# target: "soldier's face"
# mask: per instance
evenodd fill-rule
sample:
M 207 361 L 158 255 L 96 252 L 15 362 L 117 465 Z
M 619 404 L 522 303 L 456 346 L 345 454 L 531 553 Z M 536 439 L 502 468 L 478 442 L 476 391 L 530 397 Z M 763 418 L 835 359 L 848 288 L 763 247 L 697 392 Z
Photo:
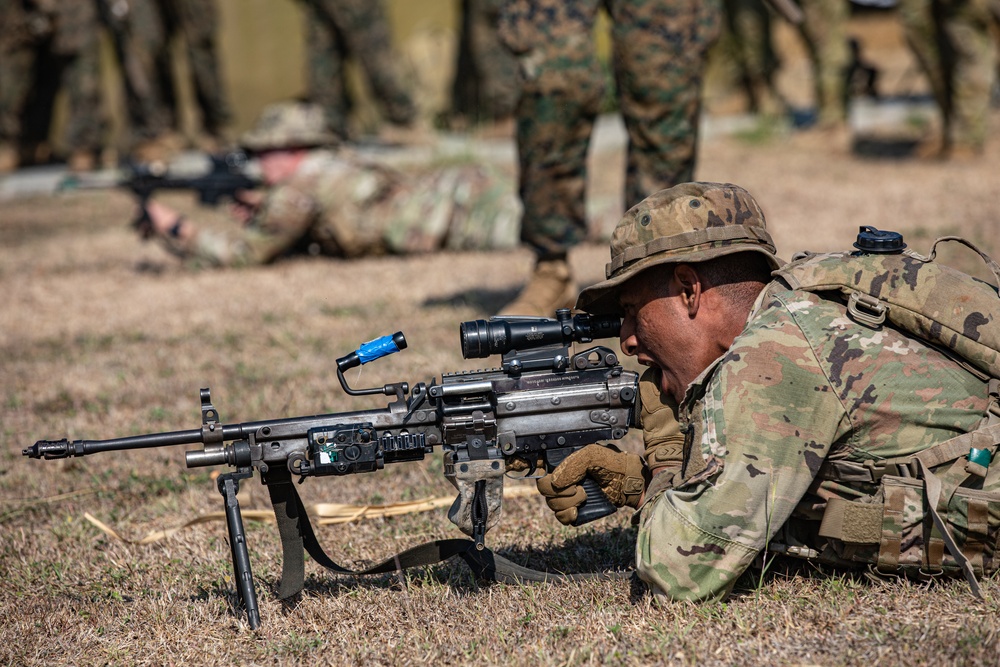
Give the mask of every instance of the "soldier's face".
M 620 335 L 622 351 L 627 355 L 636 357 L 640 364 L 660 369 L 661 389 L 680 403 L 688 386 L 717 356 L 708 343 L 712 336 L 703 330 L 704 320 L 698 319 L 698 287 L 692 292 L 690 276 L 689 266 L 679 265 L 675 267 L 655 267 L 640 274 L 625 284 L 620 292 L 620 301 L 624 314 Z
M 296 171 L 305 151 L 295 150 L 278 150 L 261 152 L 258 157 L 262 177 L 267 185 L 276 185 L 289 179 Z

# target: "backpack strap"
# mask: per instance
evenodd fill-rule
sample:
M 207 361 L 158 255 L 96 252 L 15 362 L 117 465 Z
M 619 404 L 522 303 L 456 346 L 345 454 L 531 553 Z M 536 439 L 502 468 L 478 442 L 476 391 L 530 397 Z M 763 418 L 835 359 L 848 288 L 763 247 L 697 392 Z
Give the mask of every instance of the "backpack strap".
M 934 243 L 927 259 L 932 262 L 935 259 L 938 245 L 943 242 L 953 241 L 964 245 L 978 254 L 993 274 L 1000 285 L 1000 265 L 986 253 L 971 242 L 961 237 L 953 236 L 945 236 L 937 239 Z

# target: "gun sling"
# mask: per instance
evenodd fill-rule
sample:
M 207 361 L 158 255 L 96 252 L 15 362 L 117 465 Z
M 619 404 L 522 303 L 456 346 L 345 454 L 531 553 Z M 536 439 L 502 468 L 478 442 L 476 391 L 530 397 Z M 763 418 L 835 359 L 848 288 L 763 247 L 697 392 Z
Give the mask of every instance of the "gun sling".
M 384 574 L 415 567 L 437 564 L 459 555 L 479 578 L 506 583 L 574 581 L 593 579 L 623 578 L 631 575 L 632 570 L 569 574 L 549 572 L 523 567 L 486 548 L 479 550 L 473 540 L 460 538 L 435 540 L 406 550 L 366 569 L 356 570 L 337 565 L 325 552 L 317 540 L 307 513 L 288 473 L 267 475 L 267 486 L 275 514 L 282 546 L 283 561 L 281 579 L 277 594 L 279 600 L 292 597 L 304 588 L 304 551 L 320 565 L 338 574 L 357 575 Z

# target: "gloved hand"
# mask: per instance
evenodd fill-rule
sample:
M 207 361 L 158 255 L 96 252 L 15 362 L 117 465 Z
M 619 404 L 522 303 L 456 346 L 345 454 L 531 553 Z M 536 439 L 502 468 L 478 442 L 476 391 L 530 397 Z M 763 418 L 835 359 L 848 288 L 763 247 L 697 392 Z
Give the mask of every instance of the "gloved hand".
M 535 482 L 539 491 L 546 498 L 546 502 L 561 523 L 569 525 L 577 518 L 578 508 L 586 499 L 586 493 L 580 484 L 588 474 L 595 479 L 610 502 L 618 507 L 627 506 L 638 508 L 646 485 L 649 480 L 649 473 L 640 456 L 622 452 L 612 445 L 605 446 L 593 444 L 585 447 L 571 454 L 557 466 L 554 471 Z

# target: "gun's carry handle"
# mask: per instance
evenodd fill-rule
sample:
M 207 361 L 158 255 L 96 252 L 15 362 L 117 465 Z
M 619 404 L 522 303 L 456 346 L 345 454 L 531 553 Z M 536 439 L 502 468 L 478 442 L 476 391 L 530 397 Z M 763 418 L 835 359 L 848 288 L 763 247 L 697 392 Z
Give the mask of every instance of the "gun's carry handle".
M 586 493 L 587 499 L 578 508 L 577 518 L 571 525 L 579 526 L 615 513 L 618 508 L 609 501 L 594 478 L 587 476 L 580 484 Z M 570 454 L 586 445 L 546 450 L 545 456 L 549 473 Z

